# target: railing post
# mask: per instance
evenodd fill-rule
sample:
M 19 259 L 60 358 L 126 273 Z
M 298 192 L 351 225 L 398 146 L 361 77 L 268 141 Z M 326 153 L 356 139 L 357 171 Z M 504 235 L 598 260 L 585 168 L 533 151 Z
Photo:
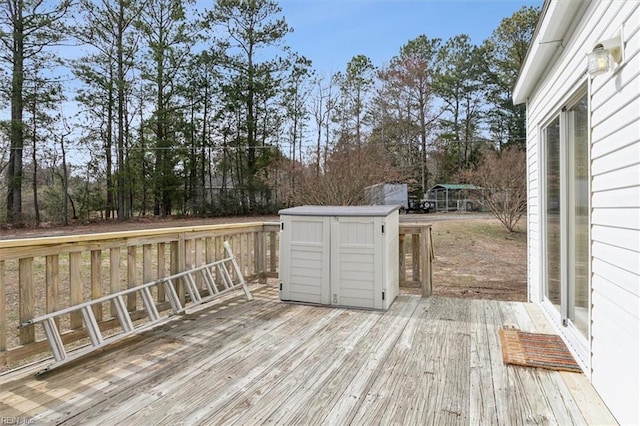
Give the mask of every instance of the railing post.
M 137 246 L 129 246 L 127 250 L 127 284 L 128 288 L 132 288 L 136 286 L 136 282 L 137 262 L 136 256 Z M 127 295 L 127 309 L 131 312 L 137 310 L 137 296 L 135 292 Z
M 431 264 L 432 262 L 431 258 L 430 235 L 430 227 L 426 227 L 421 228 L 420 239 L 421 252 L 420 261 L 422 273 L 421 280 L 422 297 L 430 297 L 432 294 Z
M 230 237 L 228 241 L 232 251 L 236 256 L 236 259 L 241 259 L 239 246 L 240 241 L 239 240 L 240 238 L 236 235 L 234 235 Z M 229 274 L 231 275 L 232 279 L 236 279 L 236 273 L 234 269 L 230 269 Z M 226 257 L 227 255 L 223 247 L 223 256 Z
M 185 259 L 184 255 L 185 251 L 185 247 L 184 234 L 180 234 L 178 241 L 171 241 L 171 275 L 177 274 L 185 270 Z M 178 279 L 175 285 L 176 292 L 181 303 L 184 307 L 185 301 L 185 290 L 182 279 Z
M 405 223 L 400 225 L 399 234 L 399 281 L 401 285 L 408 285 L 412 284 L 420 286 L 422 297 L 428 297 L 432 295 L 433 270 L 432 268 L 433 250 L 431 238 L 431 225 L 418 223 L 414 224 L 409 224 Z M 407 278 L 407 250 L 409 235 L 411 239 L 411 278 Z
M 46 256 L 45 265 L 46 306 L 47 313 L 51 313 L 60 309 L 59 280 L 59 254 Z M 59 328 L 59 319 L 56 317 L 56 323 Z
M 5 261 L 0 261 L 0 366 L 6 365 L 7 336 L 6 308 L 5 279 Z
M 255 263 L 256 271 L 255 271 L 259 279 L 259 283 L 264 284 L 267 282 L 266 265 L 266 243 L 267 233 L 263 230 L 256 233 L 254 238 L 255 248 L 254 247 L 256 258 Z
M 91 293 L 91 299 L 97 299 L 103 295 L 101 279 L 102 280 L 102 250 L 91 250 L 91 275 L 90 279 Z M 101 322 L 103 318 L 101 305 L 97 305 L 93 307 L 94 315 L 97 321 Z
M 406 282 L 406 266 L 405 243 L 405 234 L 400 234 L 399 237 L 399 284 L 401 285 Z
M 412 280 L 415 282 L 421 282 L 421 272 L 423 269 L 421 262 L 422 257 L 421 254 L 420 238 L 421 234 L 411 234 L 412 242 Z
M 115 293 L 120 291 L 120 247 L 110 248 L 110 286 L 109 284 L 110 293 Z M 113 318 L 117 318 L 117 311 L 114 303 L 112 301 L 110 308 L 110 316 Z
M 35 305 L 33 290 L 33 257 L 28 257 L 18 260 L 18 280 L 20 288 L 19 293 L 20 322 L 24 322 L 34 317 L 34 303 Z M 20 329 L 20 344 L 22 345 L 34 342 L 36 334 L 33 325 L 31 325 Z
M 222 259 L 223 257 L 222 242 L 223 238 L 220 236 L 216 236 L 214 239 L 213 249 L 213 253 L 214 259 Z M 223 279 L 223 278 L 219 270 L 216 267 L 215 276 L 216 283 L 220 283 Z
M 21 323 L 31 319 L 34 317 L 34 302 L 33 279 L 32 270 L 33 258 L 23 258 L 19 260 L 19 320 Z M 20 329 L 20 344 L 27 344 L 33 342 L 35 339 L 35 330 L 33 325 Z
M 147 283 L 153 281 L 152 260 L 152 244 L 144 244 L 142 248 L 142 269 L 143 283 Z
M 180 272 L 183 272 L 193 268 L 193 248 L 194 244 L 192 239 L 183 239 L 184 249 L 184 259 L 183 263 L 180 268 Z
M 274 273 L 278 272 L 277 271 L 277 253 L 278 253 L 276 241 L 277 235 L 277 233 L 273 231 L 270 234 L 270 265 L 269 272 Z
M 248 252 L 249 248 L 248 235 L 247 233 L 241 233 L 239 236 L 239 254 L 237 257 L 239 264 L 240 271 L 244 277 L 248 275 L 248 267 L 249 259 Z
M 73 252 L 69 254 L 69 270 L 70 292 L 70 301 L 69 306 L 73 306 L 82 303 L 83 299 L 83 288 L 81 268 L 82 268 L 82 252 Z M 74 312 L 70 314 L 70 328 L 74 330 L 77 329 L 82 328 L 83 324 L 81 312 Z
M 202 238 L 198 238 L 194 240 L 194 263 L 193 267 L 195 268 L 199 267 L 203 265 L 202 256 Z M 199 273 L 195 278 L 197 288 L 200 290 L 204 290 L 204 281 Z
M 161 242 L 157 244 L 157 278 L 160 279 L 165 277 L 166 275 L 165 244 Z M 157 286 L 157 298 L 158 302 L 162 302 L 166 300 L 164 286 Z

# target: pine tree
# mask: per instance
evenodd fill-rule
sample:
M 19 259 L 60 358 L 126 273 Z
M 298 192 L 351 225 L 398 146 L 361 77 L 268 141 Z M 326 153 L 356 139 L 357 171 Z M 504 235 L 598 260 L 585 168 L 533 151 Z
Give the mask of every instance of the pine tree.
M 225 77 L 225 100 L 228 110 L 236 113 L 237 121 L 235 141 L 238 146 L 236 153 L 236 172 L 242 206 L 245 212 L 255 207 L 260 186 L 259 170 L 260 143 L 266 139 L 259 134 L 266 127 L 264 122 L 259 122 L 261 105 L 266 105 L 269 99 L 275 97 L 280 83 L 281 73 L 287 69 L 289 63 L 280 56 L 273 54 L 271 59 L 259 60 L 266 54 L 271 54 L 266 50 L 279 47 L 287 33 L 292 31 L 281 14 L 280 8 L 274 0 L 218 0 L 210 11 L 206 13 L 204 21 L 213 32 L 214 38 L 214 51 L 220 54 L 220 66 Z M 263 114 L 261 119 L 268 117 Z
M 10 156 L 6 175 L 8 191 L 7 196 L 7 220 L 18 227 L 23 222 L 22 199 L 23 171 L 23 153 L 25 140 L 24 103 L 24 85 L 28 75 L 28 64 L 49 48 L 62 40 L 66 32 L 63 21 L 71 4 L 71 0 L 62 0 L 58 2 L 45 2 L 38 0 L 8 0 L 0 3 L 0 46 L 2 50 L 0 57 L 4 65 L 10 67 L 11 81 L 10 97 L 11 109 Z

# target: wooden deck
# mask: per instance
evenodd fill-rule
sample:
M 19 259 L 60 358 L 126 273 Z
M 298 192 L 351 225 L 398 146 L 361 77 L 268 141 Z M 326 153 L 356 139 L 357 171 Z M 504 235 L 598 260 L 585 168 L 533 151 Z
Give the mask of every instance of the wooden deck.
M 39 424 L 232 424 L 249 425 L 262 423 L 307 424 L 611 424 L 615 422 L 583 375 L 503 365 L 497 331 L 501 326 L 512 326 L 531 331 L 549 331 L 539 309 L 530 304 L 401 295 L 387 312 L 316 307 L 278 302 L 275 287 L 253 286 L 255 300 L 249 303 L 238 293 L 126 341 L 105 352 L 35 379 L 35 367 L 0 377 L 0 418 Z

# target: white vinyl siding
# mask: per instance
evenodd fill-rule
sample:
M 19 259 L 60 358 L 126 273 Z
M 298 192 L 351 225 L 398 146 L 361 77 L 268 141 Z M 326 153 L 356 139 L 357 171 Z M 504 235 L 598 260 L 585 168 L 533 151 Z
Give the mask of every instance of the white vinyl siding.
M 640 300 L 640 2 L 632 1 L 586 1 L 571 24 L 572 28 L 529 98 L 527 105 L 528 133 L 527 137 L 528 161 L 528 232 L 529 298 L 536 303 L 541 301 L 543 248 L 541 215 L 544 208 L 541 198 L 544 193 L 540 165 L 544 160 L 540 145 L 542 128 L 566 106 L 567 101 L 587 79 L 586 54 L 598 41 L 612 37 L 622 28 L 625 42 L 624 63 L 618 70 L 595 77 L 591 82 L 589 92 L 591 139 L 591 212 L 591 322 L 590 361 L 586 372 L 597 390 L 618 421 L 624 424 L 640 424 Z M 565 332 L 561 326 L 558 331 Z
M 612 411 L 622 423 L 640 423 L 640 318 L 640 32 L 640 9 L 637 1 L 624 8 L 632 13 L 618 18 L 625 21 L 625 64 L 618 72 L 603 79 L 594 79 L 592 87 L 592 214 L 595 218 L 592 230 L 592 327 L 593 331 L 592 352 L 592 382 Z
M 527 218 L 529 255 L 528 266 L 528 300 L 538 302 L 542 300 L 542 293 L 539 284 L 541 267 L 540 236 L 540 208 L 539 197 L 541 189 L 539 185 L 540 179 L 539 154 L 538 143 L 528 143 L 527 152 L 527 162 L 528 194 L 527 207 L 528 211 Z M 538 127 L 528 126 L 528 140 L 537 142 L 539 138 Z

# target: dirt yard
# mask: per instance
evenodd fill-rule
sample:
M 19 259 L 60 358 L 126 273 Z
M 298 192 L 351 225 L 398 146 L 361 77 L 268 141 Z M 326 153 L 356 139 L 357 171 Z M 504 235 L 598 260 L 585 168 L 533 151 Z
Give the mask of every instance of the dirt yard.
M 441 220 L 433 222 L 433 239 L 436 257 L 434 263 L 434 294 L 444 296 L 470 298 L 478 298 L 511 301 L 526 301 L 526 232 L 523 225 L 519 224 L 518 232 L 507 233 L 497 220 L 488 217 L 463 219 Z

